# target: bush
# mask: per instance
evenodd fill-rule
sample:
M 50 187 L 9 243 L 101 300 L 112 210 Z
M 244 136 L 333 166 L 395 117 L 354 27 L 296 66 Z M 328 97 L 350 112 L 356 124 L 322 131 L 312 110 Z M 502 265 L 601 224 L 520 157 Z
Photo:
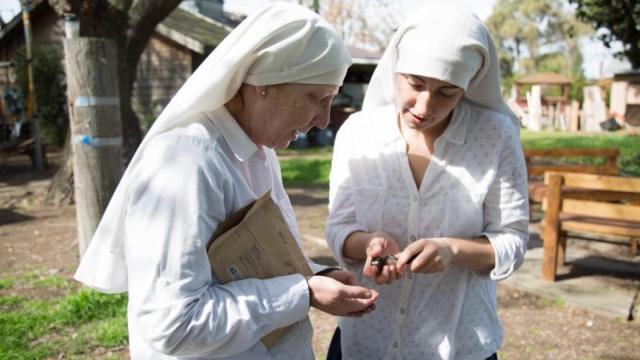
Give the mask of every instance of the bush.
M 33 75 L 37 109 L 40 121 L 40 135 L 45 143 L 62 147 L 69 127 L 68 115 L 66 105 L 66 94 L 65 75 L 62 63 L 62 55 L 58 47 L 51 46 L 35 46 L 32 54 L 33 62 Z M 18 53 L 16 66 L 17 70 L 17 82 L 24 94 L 28 94 L 28 72 L 25 49 L 23 48 Z M 24 96 L 25 102 L 28 96 Z M 28 108 L 25 103 L 24 109 Z

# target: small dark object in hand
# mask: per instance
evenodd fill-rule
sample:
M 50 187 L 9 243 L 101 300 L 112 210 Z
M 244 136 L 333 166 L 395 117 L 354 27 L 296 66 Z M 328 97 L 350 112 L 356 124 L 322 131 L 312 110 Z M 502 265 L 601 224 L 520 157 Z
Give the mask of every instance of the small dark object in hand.
M 395 256 L 391 255 L 386 255 L 388 256 L 380 257 L 374 257 L 371 261 L 370 265 L 373 266 L 377 267 L 378 271 L 378 273 L 380 273 L 385 265 L 391 265 L 396 263 L 398 259 Z

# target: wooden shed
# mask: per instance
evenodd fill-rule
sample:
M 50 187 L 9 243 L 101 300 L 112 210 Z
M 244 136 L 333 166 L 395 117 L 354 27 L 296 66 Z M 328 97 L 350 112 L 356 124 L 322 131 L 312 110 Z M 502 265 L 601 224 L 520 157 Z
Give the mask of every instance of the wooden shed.
M 617 118 L 620 122 L 624 122 L 628 125 L 635 127 L 640 127 L 640 71 L 630 71 L 628 72 L 614 74 L 611 85 L 610 104 L 610 111 L 613 116 Z
M 212 49 L 216 47 L 231 30 L 230 26 L 204 16 L 190 12 L 181 8 L 177 8 L 158 25 L 147 46 L 141 56 L 137 69 L 137 76 L 134 85 L 132 104 L 138 116 L 146 123 L 155 118 L 188 77 Z M 35 0 L 32 4 L 31 17 L 34 46 L 47 46 L 54 51 L 63 51 L 64 28 L 63 21 L 49 5 L 47 1 Z M 15 61 L 18 52 L 24 45 L 24 38 L 21 14 L 18 14 L 0 29 L 0 61 Z M 0 68 L 0 94 L 15 81 L 15 67 Z
M 148 123 L 155 118 L 187 79 L 206 57 L 224 38 L 233 28 L 202 15 L 178 8 L 157 26 L 154 33 L 140 59 L 137 69 L 136 81 L 134 85 L 132 105 L 137 114 Z
M 544 73 L 533 73 L 522 76 L 516 79 L 515 84 L 515 88 L 518 95 L 518 102 L 526 100 L 522 90 L 524 86 L 541 85 L 543 88 L 542 105 L 555 105 L 558 103 L 566 104 L 569 97 L 569 91 L 571 83 L 570 79 L 562 75 L 555 73 L 546 72 Z M 558 95 L 545 95 L 545 89 L 550 87 L 555 87 L 559 88 Z

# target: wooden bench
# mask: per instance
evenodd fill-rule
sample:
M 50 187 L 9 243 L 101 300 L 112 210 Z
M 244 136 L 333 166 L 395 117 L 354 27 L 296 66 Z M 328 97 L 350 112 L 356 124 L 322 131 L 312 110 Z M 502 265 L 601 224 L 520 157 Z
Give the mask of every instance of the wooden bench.
M 544 216 L 542 222 L 541 236 L 544 243 L 544 252 L 542 268 L 542 278 L 549 281 L 555 281 L 558 264 L 564 264 L 565 260 L 567 232 L 573 232 L 617 236 L 629 239 L 631 255 L 636 256 L 640 231 L 640 178 L 605 176 L 589 174 L 545 172 L 545 183 L 547 190 L 543 203 Z M 605 194 L 610 191 L 616 195 L 609 198 L 605 196 L 598 198 L 578 198 L 570 196 L 566 189 L 592 191 Z
M 617 162 L 620 151 L 618 149 L 604 148 L 558 148 L 554 149 L 525 149 L 524 152 L 528 175 L 528 190 L 531 210 L 534 204 L 540 204 L 545 195 L 546 189 L 544 182 L 543 176 L 546 171 L 588 173 L 606 175 L 618 175 L 618 169 Z M 569 157 L 583 157 L 596 159 L 600 158 L 604 159 L 604 163 L 596 165 L 590 164 L 584 164 L 568 163 L 563 159 Z M 589 190 L 575 189 L 575 193 L 571 196 L 576 197 L 589 198 L 595 194 Z M 594 195 L 597 196 L 616 196 L 613 193 L 603 192 Z

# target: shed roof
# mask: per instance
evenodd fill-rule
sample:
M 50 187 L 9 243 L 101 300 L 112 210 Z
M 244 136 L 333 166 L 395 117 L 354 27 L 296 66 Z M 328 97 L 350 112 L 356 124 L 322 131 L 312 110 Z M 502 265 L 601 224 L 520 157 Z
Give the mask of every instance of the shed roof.
M 179 8 L 177 8 L 155 28 L 157 32 L 198 53 L 205 54 L 212 48 L 216 47 L 232 29 L 228 26 L 222 23 L 202 15 Z
M 616 81 L 625 81 L 636 82 L 640 81 L 640 70 L 630 70 L 623 72 L 617 73 L 613 75 L 613 80 Z
M 156 32 L 176 42 L 181 45 L 201 54 L 205 54 L 212 48 L 216 47 L 222 40 L 232 29 L 227 25 L 220 22 L 198 14 L 190 12 L 178 7 L 173 12 L 157 25 Z M 11 32 L 22 26 L 22 17 L 19 13 L 0 29 L 0 43 Z M 40 10 L 48 2 L 41 0 L 33 0 L 30 5 L 32 11 Z M 17 34 L 19 37 L 23 34 Z
M 367 65 L 368 64 L 373 65 L 377 65 L 382 56 L 382 53 L 373 52 L 368 50 L 353 46 L 348 46 L 348 50 L 351 56 L 354 63 L 355 64 Z
M 526 84 L 557 85 L 563 85 L 572 83 L 570 79 L 562 75 L 554 73 L 547 72 L 543 73 L 533 73 L 525 75 L 516 79 L 515 84 Z

